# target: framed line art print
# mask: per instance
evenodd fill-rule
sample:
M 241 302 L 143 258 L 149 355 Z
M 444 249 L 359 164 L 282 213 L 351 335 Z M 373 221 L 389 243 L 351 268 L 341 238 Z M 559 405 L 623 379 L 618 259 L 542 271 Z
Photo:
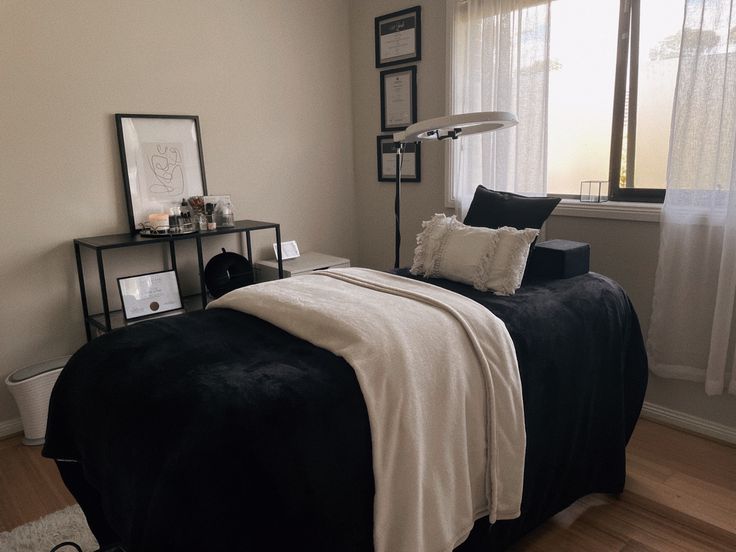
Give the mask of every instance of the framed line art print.
M 116 114 L 115 117 L 131 234 L 141 230 L 149 215 L 155 213 L 167 213 L 170 207 L 180 204 L 183 198 L 207 195 L 201 136 L 198 117 L 186 115 L 144 115 Z
M 411 66 L 385 70 L 380 73 L 381 127 L 381 132 L 387 132 L 403 130 L 417 121 L 417 66 Z
M 123 313 L 126 321 L 137 319 L 181 309 L 183 308 L 177 274 L 174 270 L 162 271 L 126 277 L 117 278 Z
M 396 146 L 392 135 L 379 135 L 377 138 L 377 157 L 378 179 L 381 182 L 395 182 L 396 174 L 396 162 L 395 158 L 396 150 Z M 404 152 L 401 170 L 402 182 L 420 182 L 421 176 L 420 143 L 406 143 L 404 146 Z
M 384 15 L 375 18 L 375 56 L 377 68 L 421 60 L 421 5 Z

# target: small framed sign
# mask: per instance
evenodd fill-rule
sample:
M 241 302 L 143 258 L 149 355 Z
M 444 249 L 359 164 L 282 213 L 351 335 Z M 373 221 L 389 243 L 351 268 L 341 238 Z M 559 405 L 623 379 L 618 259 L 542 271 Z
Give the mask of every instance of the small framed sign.
M 394 182 L 396 177 L 396 167 L 395 156 L 397 147 L 393 139 L 392 135 L 379 135 L 377 138 L 377 154 L 378 180 L 381 182 Z M 421 178 L 420 143 L 406 143 L 404 146 L 404 152 L 401 170 L 402 182 L 419 182 Z
M 127 321 L 172 311 L 183 308 L 177 274 L 174 270 L 163 271 L 120 278 L 117 279 L 125 320 Z
M 300 253 L 296 241 L 292 241 L 282 242 L 281 243 L 282 260 L 286 260 L 296 258 L 300 256 Z M 275 242 L 273 245 L 275 255 L 278 260 L 278 250 L 277 245 Z
M 381 131 L 386 132 L 403 130 L 417 121 L 417 65 L 398 68 L 382 71 L 380 75 L 381 125 Z
M 376 67 L 379 68 L 409 62 L 421 60 L 421 6 L 413 7 L 375 18 L 375 49 Z

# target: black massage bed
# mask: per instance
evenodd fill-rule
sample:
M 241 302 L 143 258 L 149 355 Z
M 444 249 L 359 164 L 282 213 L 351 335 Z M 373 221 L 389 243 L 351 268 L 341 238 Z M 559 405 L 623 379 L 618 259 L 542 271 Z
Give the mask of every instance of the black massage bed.
M 344 360 L 247 314 L 221 309 L 143 322 L 98 338 L 78 350 L 62 373 L 52 394 L 44 455 L 56 460 L 63 478 L 81 505 L 101 546 L 119 541 L 127 552 L 161 552 L 178 550 L 373 551 L 373 484 L 370 429 L 365 404 L 354 373 Z M 647 361 L 637 317 L 628 298 L 618 284 L 601 275 L 590 273 L 570 279 L 528 281 L 514 296 L 501 297 L 442 279 L 430 282 L 479 301 L 505 322 L 516 348 L 523 390 L 527 445 L 521 518 L 492 524 L 480 519 L 459 552 L 501 550 L 577 499 L 592 492 L 621 493 L 625 479 L 625 448 L 639 415 L 647 381 Z

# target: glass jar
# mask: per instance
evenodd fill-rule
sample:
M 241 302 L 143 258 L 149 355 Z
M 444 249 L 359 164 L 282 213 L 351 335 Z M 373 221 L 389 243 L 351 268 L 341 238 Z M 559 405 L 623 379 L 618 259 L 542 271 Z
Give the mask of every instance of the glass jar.
M 234 227 L 234 214 L 233 216 L 232 206 L 230 202 L 226 202 L 221 209 L 220 216 L 220 225 L 223 227 Z

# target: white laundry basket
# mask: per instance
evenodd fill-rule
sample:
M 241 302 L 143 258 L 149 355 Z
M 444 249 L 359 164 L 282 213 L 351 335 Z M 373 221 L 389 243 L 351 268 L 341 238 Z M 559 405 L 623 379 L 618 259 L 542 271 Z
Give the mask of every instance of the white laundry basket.
M 12 373 L 6 378 L 5 382 L 10 392 L 13 396 L 20 412 L 25 436 L 22 442 L 27 445 L 39 445 L 44 444 L 50 395 L 58 376 L 70 357 L 64 356 L 23 368 Z

